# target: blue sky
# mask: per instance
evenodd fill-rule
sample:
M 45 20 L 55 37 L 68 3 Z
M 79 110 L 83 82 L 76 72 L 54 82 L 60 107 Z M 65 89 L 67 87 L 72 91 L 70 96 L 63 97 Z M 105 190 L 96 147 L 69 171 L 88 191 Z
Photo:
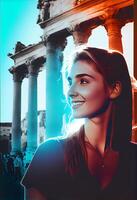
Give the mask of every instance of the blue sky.
M 0 22 L 1 26 L 0 35 L 0 42 L 1 46 L 0 51 L 0 96 L 1 94 L 0 103 L 1 107 L 0 108 L 0 122 L 12 122 L 13 96 L 13 85 L 12 76 L 9 72 L 8 69 L 14 65 L 13 61 L 7 56 L 8 52 L 12 53 L 14 52 L 13 48 L 14 48 L 17 41 L 20 41 L 26 45 L 39 42 L 42 34 L 42 29 L 36 24 L 38 13 L 37 4 L 37 0 L 0 0 Z M 133 59 L 133 23 L 130 23 L 125 26 L 122 29 L 124 54 L 128 63 L 132 75 Z M 103 26 L 93 30 L 90 38 L 89 39 L 89 44 L 96 47 L 107 48 L 108 46 L 108 40 L 106 31 Z M 38 110 L 45 109 L 45 71 L 39 73 L 38 80 Z M 28 93 L 27 95 L 28 87 L 28 80 L 24 78 L 22 85 L 22 111 L 21 118 L 24 118 L 25 114 L 27 111 Z M 70 47 L 72 51 L 73 46 L 74 48 L 72 37 L 70 37 L 67 46 L 64 53 L 66 55 L 70 55 Z
M 13 48 L 14 48 L 17 41 L 20 41 L 26 45 L 28 45 L 31 43 L 36 43 L 41 40 L 40 39 L 41 34 L 42 36 L 42 31 L 38 25 L 36 24 L 38 13 L 37 4 L 37 0 L 0 0 L 0 18 L 1 28 L 2 26 L 0 33 L 0 42 L 1 46 L 0 51 L 0 82 L 1 104 L 1 115 L 0 113 L 1 118 L 0 121 L 11 121 L 12 119 L 12 113 L 13 85 L 12 76 L 8 71 L 9 68 L 14 65 L 13 61 L 9 58 L 8 59 L 7 55 L 9 52 L 13 53 Z

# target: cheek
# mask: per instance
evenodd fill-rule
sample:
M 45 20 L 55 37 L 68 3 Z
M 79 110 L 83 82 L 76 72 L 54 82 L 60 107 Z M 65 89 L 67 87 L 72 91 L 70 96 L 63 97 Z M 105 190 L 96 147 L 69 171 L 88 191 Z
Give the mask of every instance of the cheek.
M 93 101 L 96 102 L 100 101 L 98 102 L 100 102 L 104 101 L 107 97 L 108 96 L 107 93 L 103 87 L 99 88 L 97 87 L 93 87 L 89 89 L 90 90 L 85 91 L 85 97 L 87 101 L 92 101 L 93 104 Z

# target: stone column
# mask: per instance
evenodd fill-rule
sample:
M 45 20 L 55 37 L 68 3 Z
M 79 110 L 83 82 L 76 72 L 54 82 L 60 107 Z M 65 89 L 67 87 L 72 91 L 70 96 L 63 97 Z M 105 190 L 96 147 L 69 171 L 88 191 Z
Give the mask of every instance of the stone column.
M 106 19 L 105 26 L 105 27 L 107 31 L 109 43 L 109 49 L 116 50 L 121 51 L 119 52 L 123 53 L 122 38 L 121 31 L 122 24 L 119 20 L 112 18 L 107 20 Z
M 37 79 L 38 73 L 42 63 L 40 58 L 35 60 L 34 61 L 33 58 L 26 62 L 28 69 L 29 89 L 28 87 L 28 113 L 27 120 L 28 118 L 27 136 L 27 155 L 32 154 L 33 154 L 37 147 L 37 111 Z
M 68 29 L 68 31 L 72 34 L 74 41 L 75 45 L 78 46 L 85 44 L 88 42 L 88 38 L 90 37 L 91 33 L 91 28 L 88 26 L 77 24 L 72 24 Z
M 102 19 L 104 20 L 104 26 L 107 31 L 109 47 L 109 49 L 116 50 L 117 50 L 122 53 L 123 53 L 122 39 L 121 30 L 121 29 L 124 24 L 124 22 L 119 19 L 116 18 L 116 16 L 117 10 L 111 9 L 107 9 L 107 10 L 101 18 Z
M 11 142 L 12 150 L 11 150 L 13 154 L 17 154 L 16 153 L 21 151 L 21 87 L 22 81 L 24 77 L 24 73 L 20 70 L 18 68 L 14 68 L 14 67 L 9 70 L 13 75 L 14 86 L 13 97 L 13 109 L 12 126 L 12 138 Z
M 61 135 L 62 124 L 64 108 L 64 102 L 63 104 L 64 98 L 63 92 L 62 77 L 61 71 L 62 69 L 63 54 L 62 52 L 64 49 L 66 44 L 66 40 L 64 36 L 58 35 L 60 36 L 50 36 L 47 38 L 45 43 L 46 47 L 46 138 L 53 137 Z

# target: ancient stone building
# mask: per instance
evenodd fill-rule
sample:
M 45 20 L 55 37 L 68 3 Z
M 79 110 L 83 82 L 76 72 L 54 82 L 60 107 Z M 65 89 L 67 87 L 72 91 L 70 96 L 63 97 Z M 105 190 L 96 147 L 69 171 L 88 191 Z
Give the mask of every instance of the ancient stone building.
M 0 123 L 0 153 L 9 153 L 11 149 L 11 129 L 12 123 L 10 122 L 4 122 Z

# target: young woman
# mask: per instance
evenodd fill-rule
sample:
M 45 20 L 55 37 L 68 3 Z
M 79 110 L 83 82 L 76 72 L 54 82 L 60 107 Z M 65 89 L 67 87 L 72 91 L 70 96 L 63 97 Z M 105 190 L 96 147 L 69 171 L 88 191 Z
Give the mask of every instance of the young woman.
M 88 47 L 75 54 L 71 68 L 68 76 L 68 80 L 70 87 L 68 92 L 68 96 L 70 99 L 72 110 L 73 118 L 85 118 L 85 123 L 78 132 L 75 132 L 72 136 L 64 138 L 57 138 L 48 140 L 39 147 L 21 183 L 26 187 L 27 200 L 130 200 L 136 199 L 136 179 L 135 181 L 137 167 L 136 156 L 136 145 L 130 142 L 130 138 L 132 130 L 132 115 L 131 106 L 132 102 L 131 91 L 131 84 L 126 63 L 124 57 L 119 53 L 115 51 L 111 52 L 101 49 Z

